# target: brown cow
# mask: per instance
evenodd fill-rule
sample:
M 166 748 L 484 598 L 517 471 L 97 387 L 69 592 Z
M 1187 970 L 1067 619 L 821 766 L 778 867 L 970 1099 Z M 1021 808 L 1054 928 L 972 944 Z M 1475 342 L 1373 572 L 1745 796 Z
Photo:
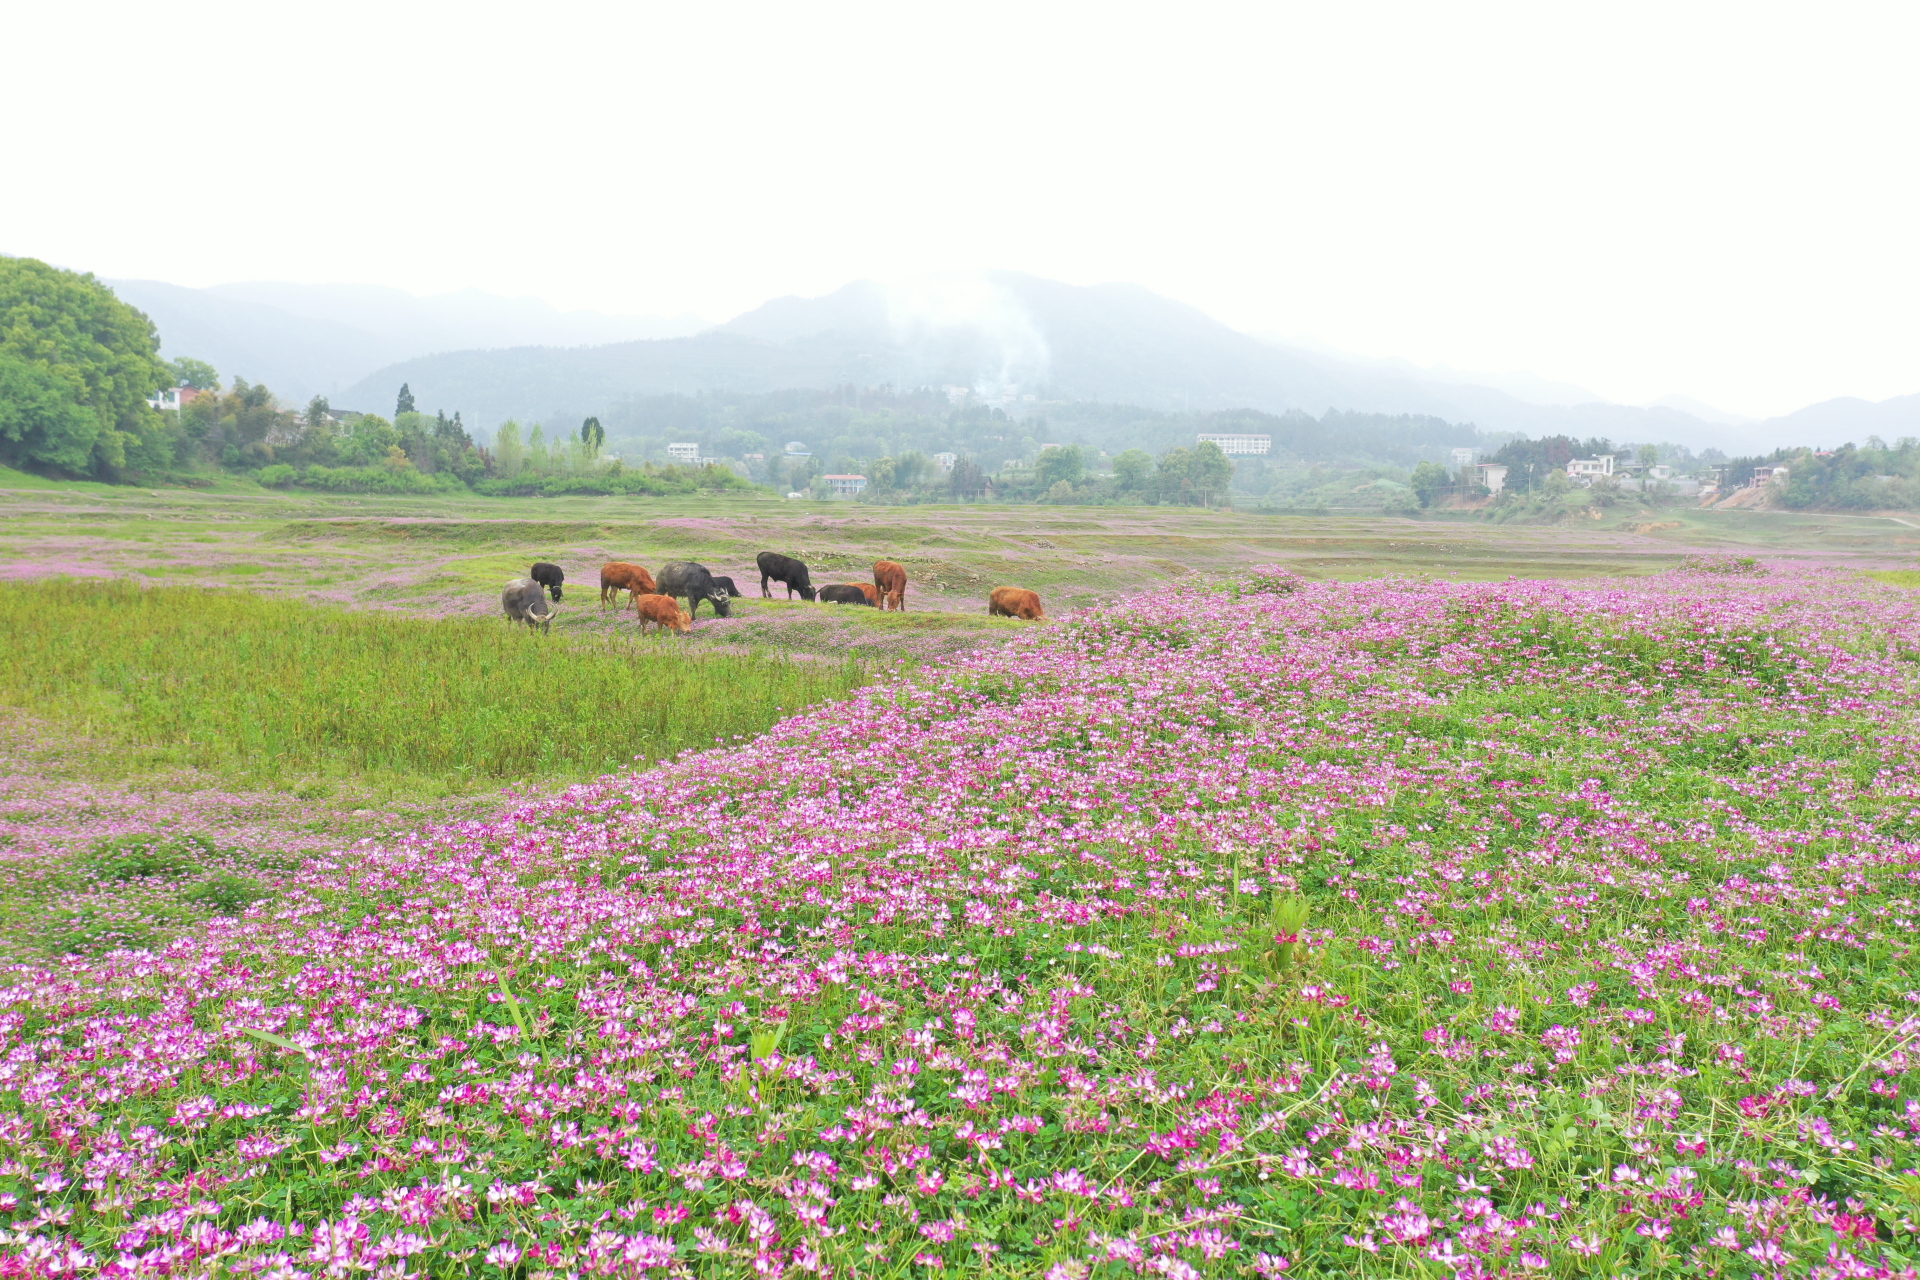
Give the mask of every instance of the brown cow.
M 870 604 L 877 608 L 883 607 L 883 599 L 880 588 L 872 584 L 862 583 L 850 584 L 859 588 L 866 596 Z
M 674 598 L 655 594 L 638 594 L 633 597 L 642 635 L 646 634 L 650 623 L 657 625 L 661 632 L 670 629 L 684 634 L 691 631 L 691 619 Z
M 885 609 L 905 611 L 904 599 L 907 579 L 903 566 L 888 560 L 878 560 L 872 567 L 874 583 L 883 596 Z
M 987 611 L 989 615 L 1032 620 L 1044 620 L 1045 616 L 1039 596 L 1031 590 L 1011 587 L 1000 587 L 992 591 Z
M 631 597 L 656 593 L 657 589 L 653 577 L 644 567 L 626 562 L 608 562 L 602 566 L 600 573 L 600 588 L 602 604 L 617 603 L 617 595 L 620 590 L 628 590 Z

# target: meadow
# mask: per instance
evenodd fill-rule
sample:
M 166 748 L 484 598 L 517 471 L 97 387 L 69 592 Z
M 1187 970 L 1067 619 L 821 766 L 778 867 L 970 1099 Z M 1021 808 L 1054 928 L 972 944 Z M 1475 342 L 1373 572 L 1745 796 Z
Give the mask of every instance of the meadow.
M 1820 554 L 1777 555 L 1762 536 L 1579 531 L 1511 545 L 1507 565 L 1565 560 L 1592 575 L 1514 578 L 1479 530 L 1194 513 L 1160 514 L 1183 568 L 1119 585 L 1084 541 L 1073 564 L 1094 601 L 1040 626 L 988 625 L 957 585 L 919 621 L 750 600 L 704 640 L 635 642 L 592 613 L 544 639 L 450 616 L 430 590 L 325 609 L 280 584 L 254 597 L 66 581 L 8 588 L 9 633 L 48 620 L 5 685 L 33 709 L 98 744 L 63 780 L 0 779 L 4 893 L 56 867 L 66 916 L 0 984 L 0 1271 L 21 1275 L 483 1276 L 832 1274 L 847 1276 L 1909 1276 L 1920 1251 L 1920 766 L 1910 722 L 1920 663 L 1920 611 L 1900 533 L 1805 533 Z M 325 656 L 398 627 L 453 663 L 496 662 L 502 688 L 605 651 L 614 664 L 740 662 L 823 682 L 803 706 L 770 677 L 763 720 L 607 774 L 587 750 L 488 806 L 457 786 L 356 836 L 340 819 L 367 772 L 489 736 L 478 704 L 418 703 L 328 765 L 330 735 L 293 712 L 365 687 Z M 252 733 L 310 752 L 315 782 L 145 795 L 150 764 L 246 782 Z M 973 513 L 990 548 L 936 563 L 1004 570 L 1067 598 L 1036 537 Z M 418 538 L 332 532 L 329 554 L 352 555 L 364 535 L 419 573 Z M 1337 575 L 1397 546 L 1421 542 L 1419 572 Z M 220 732 L 145 693 L 172 679 Z M 1281 564 L 1256 560 L 1261 534 L 1294 540 Z M 290 543 L 260 528 L 200 547 Z M 844 662 L 850 637 L 873 645 L 856 678 Z M 231 688 L 264 678 L 287 710 Z M 15 579 L 75 565 L 19 558 Z M 204 627 L 178 600 L 232 611 Z

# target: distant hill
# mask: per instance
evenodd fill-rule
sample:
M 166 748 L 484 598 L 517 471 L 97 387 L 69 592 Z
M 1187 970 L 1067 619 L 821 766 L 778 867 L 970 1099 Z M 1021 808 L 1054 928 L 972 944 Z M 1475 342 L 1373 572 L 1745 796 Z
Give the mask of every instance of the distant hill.
M 385 367 L 344 392 L 344 399 L 379 404 L 407 381 L 422 404 L 462 410 L 468 420 L 488 426 L 507 417 L 565 420 L 597 412 L 621 398 L 707 390 L 748 393 L 792 387 L 959 385 L 995 395 L 1011 392 L 1038 399 L 1122 402 L 1162 411 L 1252 408 L 1268 412 L 1344 410 L 1431 416 L 1476 425 L 1484 432 L 1670 441 L 1735 449 L 1749 446 L 1739 427 L 1709 423 L 1676 407 L 1532 403 L 1513 394 L 1385 363 L 1352 360 L 1243 334 L 1192 308 L 1133 285 L 1071 286 L 1010 272 L 901 290 L 858 281 L 821 298 L 779 298 L 698 336 L 561 351 L 548 348 L 450 352 Z
M 213 364 L 227 381 L 236 376 L 267 385 L 286 402 L 299 403 L 318 393 L 337 399 L 344 407 L 377 408 L 378 404 L 350 404 L 339 394 L 377 368 L 436 352 L 521 345 L 574 346 L 685 335 L 708 326 L 693 315 L 669 319 L 561 311 L 538 299 L 503 297 L 470 291 L 424 298 L 381 286 L 254 282 L 195 289 L 153 281 L 107 280 L 116 295 L 145 312 L 158 325 L 166 357 L 190 356 Z
M 1920 437 L 1920 393 L 1874 402 L 1848 397 L 1827 400 L 1760 424 L 1756 434 L 1766 436 L 1766 448 L 1797 445 L 1831 447 L 1850 442 L 1864 444 L 1867 438 L 1875 435 L 1890 443 L 1904 437 Z

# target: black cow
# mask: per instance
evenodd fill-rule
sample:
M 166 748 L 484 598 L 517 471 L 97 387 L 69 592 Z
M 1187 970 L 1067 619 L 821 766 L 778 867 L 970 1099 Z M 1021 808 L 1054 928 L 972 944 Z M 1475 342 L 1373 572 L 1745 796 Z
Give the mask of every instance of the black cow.
M 770 597 L 769 580 L 784 584 L 788 590 L 788 600 L 797 591 L 805 601 L 816 600 L 816 592 L 810 582 L 808 567 L 798 559 L 769 551 L 762 551 L 755 559 L 762 576 L 761 582 L 763 597 Z
M 825 603 L 850 604 L 873 606 L 873 601 L 859 585 L 847 584 L 837 584 L 821 588 L 818 593 L 819 601 Z
M 719 585 L 706 567 L 694 562 L 679 562 L 665 565 L 656 575 L 657 594 L 687 600 L 690 618 L 697 618 L 698 603 L 705 601 L 710 602 L 717 617 L 730 617 L 729 597 L 725 588 Z
M 731 577 L 715 575 L 713 579 L 714 583 L 725 590 L 729 597 L 736 598 L 741 598 L 743 594 L 737 587 Z
M 562 585 L 564 581 L 564 572 L 559 566 L 548 562 L 538 562 L 531 565 L 530 576 L 533 581 L 547 589 L 553 601 L 558 602 L 562 599 Z

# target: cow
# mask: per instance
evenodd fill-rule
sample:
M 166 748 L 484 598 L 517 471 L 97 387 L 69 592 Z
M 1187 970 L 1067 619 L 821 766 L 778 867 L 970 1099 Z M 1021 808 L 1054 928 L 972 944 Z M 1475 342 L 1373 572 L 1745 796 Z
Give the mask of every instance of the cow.
M 615 561 L 604 564 L 600 571 L 600 590 L 602 605 L 612 603 L 616 605 L 619 591 L 624 589 L 635 599 L 642 595 L 657 594 L 657 589 L 653 577 L 644 567 L 632 563 Z
M 878 560 L 872 566 L 873 579 L 884 600 L 884 607 L 889 610 L 905 611 L 904 599 L 907 579 L 903 566 L 888 560 Z
M 669 629 L 684 634 L 690 633 L 691 621 L 686 611 L 681 608 L 674 598 L 657 594 L 645 594 L 634 596 L 635 609 L 642 634 L 647 634 L 650 624 L 655 625 L 663 632 Z
M 864 583 L 854 583 L 865 595 L 869 604 L 877 608 L 883 606 L 884 597 L 881 593 L 880 589 L 872 584 Z
M 692 621 L 697 619 L 697 610 L 702 600 L 711 603 L 715 615 L 724 618 L 730 616 L 729 597 L 725 589 L 717 584 L 707 568 L 694 562 L 676 562 L 663 567 L 657 576 L 656 589 L 661 596 L 687 599 Z
M 731 577 L 715 575 L 713 579 L 714 583 L 723 588 L 731 598 L 741 598 L 743 594 L 737 587 Z
M 818 600 L 822 603 L 848 604 L 873 606 L 874 601 L 869 592 L 873 589 L 867 584 L 835 584 L 820 588 L 818 592 Z
M 807 566 L 797 559 L 770 551 L 763 551 L 757 555 L 756 562 L 760 571 L 763 598 L 770 598 L 769 580 L 782 583 L 787 587 L 789 600 L 797 590 L 803 600 L 814 601 L 818 595 L 811 584 Z
M 1029 620 L 1044 620 L 1045 616 L 1039 596 L 1031 590 L 1012 587 L 999 587 L 992 591 L 987 611 L 988 615 Z
M 528 579 L 513 579 L 503 590 L 501 600 L 503 611 L 510 625 L 523 622 L 530 628 L 538 624 L 543 634 L 547 633 L 552 617 L 552 610 L 544 596 L 543 585 Z
M 562 585 L 564 581 L 564 572 L 558 565 L 547 562 L 538 562 L 531 565 L 530 575 L 531 579 L 548 590 L 554 603 L 562 600 Z

